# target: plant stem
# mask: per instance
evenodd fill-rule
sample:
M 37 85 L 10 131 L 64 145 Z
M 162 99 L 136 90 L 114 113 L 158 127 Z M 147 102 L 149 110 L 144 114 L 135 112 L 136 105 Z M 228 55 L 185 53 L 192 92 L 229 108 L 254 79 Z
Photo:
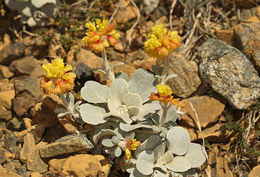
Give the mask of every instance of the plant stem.
M 160 84 L 165 84 L 168 72 L 169 59 L 167 55 L 164 59 L 164 65 L 161 77 L 160 82 Z
M 170 106 L 169 103 L 161 103 L 160 101 L 160 104 L 162 108 L 163 112 L 162 116 L 160 120 L 159 127 L 162 127 L 164 124 L 166 119 L 167 113 L 168 110 Z
M 104 70 L 108 79 L 112 81 L 114 78 L 115 80 L 115 76 L 114 73 L 111 69 L 109 63 L 107 59 L 107 57 L 106 53 L 105 48 L 104 48 L 101 53 L 102 55 L 103 61 L 104 59 L 103 68 Z

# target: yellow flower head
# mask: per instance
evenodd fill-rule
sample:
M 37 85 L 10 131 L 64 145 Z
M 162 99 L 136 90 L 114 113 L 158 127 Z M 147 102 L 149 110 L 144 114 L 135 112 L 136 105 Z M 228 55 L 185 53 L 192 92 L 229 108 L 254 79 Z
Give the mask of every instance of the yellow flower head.
M 132 153 L 130 152 L 136 150 L 141 144 L 141 142 L 140 141 L 136 141 L 136 139 L 132 139 L 131 141 L 128 137 L 128 139 L 126 139 L 125 152 L 125 159 L 128 160 L 132 157 Z
M 51 63 L 45 64 L 42 65 L 42 69 L 46 71 L 46 75 L 44 77 L 41 81 L 41 86 L 47 94 L 55 93 L 56 94 L 61 94 L 72 90 L 74 86 L 74 81 L 76 77 L 76 74 L 68 71 L 72 70 L 72 66 L 70 65 L 68 65 L 64 66 L 64 64 L 63 59 L 58 58 L 56 59 L 51 61 Z
M 168 85 L 163 84 L 160 84 L 156 85 L 156 87 L 158 91 L 159 96 L 163 97 L 167 97 L 173 93 L 173 92 L 170 86 Z
M 178 98 L 174 98 L 172 95 L 173 92 L 170 86 L 168 85 L 163 84 L 159 84 L 157 85 L 156 85 L 158 93 L 159 94 L 152 93 L 150 96 L 150 100 L 154 100 L 167 103 L 171 103 L 177 107 L 179 106 L 184 107 L 184 104 L 178 100 L 181 100 Z
M 84 43 L 86 43 L 88 46 L 90 50 L 94 50 L 101 51 L 106 47 L 110 47 L 108 46 L 110 45 L 114 46 L 118 40 L 120 36 L 120 34 L 115 31 L 115 25 L 112 24 L 108 25 L 108 21 L 104 19 L 101 21 L 100 19 L 96 19 L 95 21 L 86 23 L 85 26 L 87 29 L 86 36 L 82 39 Z
M 147 53 L 149 56 L 158 58 L 162 59 L 167 56 L 177 48 L 181 45 L 181 39 L 177 31 L 167 31 L 167 29 L 162 26 L 164 25 L 160 24 L 153 27 L 152 28 L 152 32 L 148 34 L 148 39 L 144 44 L 144 49 Z

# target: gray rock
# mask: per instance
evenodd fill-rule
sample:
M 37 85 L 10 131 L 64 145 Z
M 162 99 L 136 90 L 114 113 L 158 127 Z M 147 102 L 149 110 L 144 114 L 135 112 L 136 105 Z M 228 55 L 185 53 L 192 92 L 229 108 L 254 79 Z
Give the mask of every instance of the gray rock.
M 40 156 L 39 151 L 40 150 L 36 149 L 29 155 L 26 165 L 27 163 L 27 168 L 32 171 L 36 172 L 43 173 L 47 171 L 48 171 L 48 165 L 42 160 Z
M 35 105 L 36 101 L 34 97 L 29 93 L 28 92 L 24 92 L 22 93 L 17 96 L 16 97 L 13 101 L 13 108 L 15 112 L 18 116 L 22 116 L 25 113 L 34 105 Z
M 213 39 L 210 39 L 202 44 L 198 49 L 199 54 L 202 60 L 199 67 L 202 79 L 212 87 L 214 91 L 226 98 L 229 102 L 233 106 L 238 109 L 245 109 L 256 102 L 256 101 L 260 96 L 260 79 L 258 74 L 253 65 L 247 57 L 238 50 L 236 48 L 232 47 L 221 41 Z
M 11 119 L 7 124 L 7 125 L 9 129 L 18 130 L 21 128 L 22 124 L 23 123 L 19 120 L 17 120 L 19 119 L 15 117 Z
M 6 133 L 4 136 L 4 143 L 5 143 L 4 145 L 5 149 L 6 149 L 12 153 L 17 153 L 18 149 L 17 144 L 17 136 L 16 138 L 15 134 L 11 133 Z
M 241 23 L 237 25 L 236 25 L 235 29 L 236 35 L 241 45 L 242 51 L 248 58 L 252 60 L 255 65 L 255 66 L 260 73 L 260 22 L 257 23 Z
M 14 86 L 16 95 L 22 93 L 26 91 L 30 93 L 31 95 L 35 97 L 35 99 L 39 99 L 39 98 L 41 95 L 40 85 L 37 80 L 31 78 L 28 78 L 24 79 L 15 81 Z
M 11 43 L 3 47 L 1 51 L 0 52 L 0 64 L 7 65 L 9 65 L 13 60 L 17 59 L 23 55 L 25 50 L 25 45 L 22 43 L 19 42 L 15 43 Z
M 94 74 L 92 70 L 89 66 L 84 63 L 80 62 L 76 67 L 75 71 L 76 77 L 77 75 L 76 82 L 78 82 L 82 85 L 84 85 L 86 81 L 90 80 L 94 80 Z
M 10 110 L 8 110 L 4 107 L 0 105 L 0 120 L 3 121 L 8 121 L 12 118 L 12 114 Z
M 14 83 L 15 91 L 16 92 L 16 96 L 13 101 L 13 108 L 17 115 L 20 116 L 24 114 L 26 112 L 34 105 L 40 100 L 41 96 L 40 86 L 36 79 L 29 78 L 25 78 L 27 79 L 18 80 Z
M 186 98 L 196 91 L 199 86 L 201 83 L 201 81 L 198 75 L 198 68 L 195 62 L 191 61 L 187 61 L 185 57 L 182 55 L 174 55 L 176 56 L 169 57 L 169 67 L 168 74 L 176 74 L 179 76 L 177 77 L 169 80 L 169 84 L 172 88 L 175 95 L 180 96 L 178 97 Z
M 72 153 L 84 151 L 88 151 L 94 148 L 94 147 L 91 142 L 87 139 L 86 135 L 81 134 L 77 135 L 74 134 L 72 135 L 65 136 L 57 140 L 53 143 L 49 144 L 39 147 L 40 156 L 43 158 L 55 157 L 63 155 L 71 154 Z
M 33 71 L 37 68 L 38 65 L 41 65 L 37 62 L 37 58 L 36 60 L 33 56 L 27 56 L 18 60 L 15 60 L 10 64 L 9 69 L 13 72 L 18 75 L 24 74 L 29 75 L 31 75 Z

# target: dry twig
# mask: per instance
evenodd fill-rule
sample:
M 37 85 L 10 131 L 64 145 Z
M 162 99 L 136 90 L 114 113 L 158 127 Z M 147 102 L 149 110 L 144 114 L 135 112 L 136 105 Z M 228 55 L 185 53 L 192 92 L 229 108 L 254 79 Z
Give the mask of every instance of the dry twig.
M 133 0 L 130 0 L 134 7 L 136 8 L 137 12 L 137 20 L 134 25 L 130 28 L 128 36 L 129 42 L 128 40 L 128 44 L 126 50 L 127 52 L 131 46 L 132 40 L 132 38 L 131 37 L 134 29 L 137 25 L 139 22 L 141 18 L 140 10 L 139 9 Z
M 172 30 L 172 14 L 175 6 L 177 2 L 177 0 L 173 0 L 172 4 L 171 5 L 170 14 L 169 19 L 170 23 L 169 21 L 170 25 L 170 30 Z

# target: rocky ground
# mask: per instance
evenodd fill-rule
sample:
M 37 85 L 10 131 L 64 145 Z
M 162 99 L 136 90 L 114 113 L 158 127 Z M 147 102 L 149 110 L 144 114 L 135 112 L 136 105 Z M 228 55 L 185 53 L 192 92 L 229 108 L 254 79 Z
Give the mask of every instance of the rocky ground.
M 57 57 L 63 57 L 67 63 L 72 65 L 77 76 L 75 93 L 78 93 L 80 86 L 87 80 L 96 80 L 102 83 L 106 82 L 103 75 L 94 69 L 101 67 L 103 61 L 100 54 L 89 50 L 81 41 L 85 31 L 84 25 L 87 20 L 98 17 L 111 18 L 116 25 L 121 35 L 120 42 L 113 47 L 108 48 L 107 55 L 112 65 L 123 60 L 126 64 L 116 68 L 115 72 L 124 72 L 130 75 L 139 67 L 153 72 L 152 65 L 162 66 L 162 62 L 148 56 L 143 49 L 143 45 L 151 28 L 155 24 L 161 23 L 170 28 L 178 31 L 182 39 L 182 45 L 170 59 L 169 74 L 174 73 L 179 76 L 171 80 L 170 84 L 176 96 L 181 98 L 185 105 L 183 119 L 178 123 L 189 130 L 192 141 L 204 143 L 208 154 L 208 161 L 199 171 L 201 176 L 206 177 L 257 177 L 260 173 L 260 145 L 259 141 L 260 129 L 260 22 L 260 2 L 256 0 L 245 1 L 241 0 L 210 0 L 206 1 L 170 0 L 161 1 L 156 5 L 148 5 L 150 1 L 116 0 L 107 1 L 103 0 L 90 1 L 70 0 L 60 2 L 59 10 L 56 17 L 50 19 L 50 25 L 43 27 L 31 27 L 20 24 L 19 13 L 11 10 L 0 0 L 1 13 L 0 18 L 0 176 L 29 176 L 33 177 L 44 176 L 128 176 L 128 174 L 113 167 L 112 163 L 103 155 L 93 153 L 93 146 L 88 137 L 91 136 L 92 126 L 84 125 L 85 131 L 80 134 L 76 134 L 79 125 L 70 117 L 64 117 L 58 118 L 54 110 L 62 105 L 57 95 L 45 95 L 40 88 L 39 80 L 46 73 L 41 69 L 41 65 Z

